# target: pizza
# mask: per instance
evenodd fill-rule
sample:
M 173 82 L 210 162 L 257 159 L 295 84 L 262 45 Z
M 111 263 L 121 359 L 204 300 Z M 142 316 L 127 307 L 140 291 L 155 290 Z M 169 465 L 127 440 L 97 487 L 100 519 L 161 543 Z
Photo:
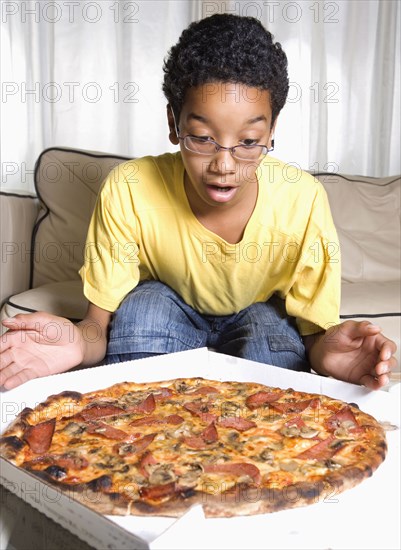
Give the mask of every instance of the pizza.
M 385 458 L 387 448 L 385 433 L 380 423 L 353 404 L 323 396 L 249 382 L 224 382 L 199 378 L 182 378 L 160 382 L 142 383 L 125 382 L 85 394 L 69 390 L 52 396 L 33 409 L 25 408 L 0 438 L 1 456 L 102 514 L 179 516 L 195 504 L 202 504 L 206 517 L 225 517 L 265 513 L 312 504 L 331 497 L 358 484 L 373 473 Z

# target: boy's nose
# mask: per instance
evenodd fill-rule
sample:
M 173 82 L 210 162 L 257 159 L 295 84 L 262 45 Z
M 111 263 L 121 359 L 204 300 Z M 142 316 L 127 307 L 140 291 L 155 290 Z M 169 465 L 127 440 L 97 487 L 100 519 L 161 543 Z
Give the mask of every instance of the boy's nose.
M 227 173 L 236 171 L 236 161 L 229 150 L 224 149 L 220 149 L 220 151 L 216 152 L 213 156 L 211 163 L 214 167 L 215 170 L 221 173 Z

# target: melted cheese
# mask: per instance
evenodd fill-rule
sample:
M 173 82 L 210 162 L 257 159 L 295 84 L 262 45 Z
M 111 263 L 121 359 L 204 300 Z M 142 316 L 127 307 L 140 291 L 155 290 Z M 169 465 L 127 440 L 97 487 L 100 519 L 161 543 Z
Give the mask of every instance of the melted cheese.
M 251 411 L 246 404 L 247 396 L 267 389 L 259 384 L 241 383 L 224 383 L 199 379 L 186 379 L 162 383 L 142 384 L 125 383 L 84 395 L 81 400 L 53 397 L 26 417 L 30 425 L 56 417 L 57 423 L 50 448 L 44 454 L 43 464 L 27 445 L 22 453 L 15 452 L 14 461 L 18 466 L 29 461 L 29 468 L 35 470 L 47 469 L 53 457 L 55 465 L 59 456 L 79 457 L 89 463 L 86 467 L 65 469 L 65 477 L 58 480 L 64 483 L 86 483 L 102 476 L 110 476 L 112 484 L 106 491 L 122 493 L 133 501 L 139 499 L 141 488 L 151 485 L 153 480 L 174 482 L 208 494 L 224 493 L 241 483 L 270 489 L 289 487 L 295 483 L 309 481 L 319 483 L 331 470 L 347 466 L 358 460 L 369 446 L 369 437 L 378 435 L 378 430 L 361 430 L 357 435 L 347 431 L 348 438 L 330 461 L 318 458 L 302 459 L 297 456 L 333 435 L 327 428 L 326 420 L 345 405 L 339 402 L 333 407 L 333 400 L 319 395 L 319 402 L 299 413 L 293 412 L 281 413 L 267 404 Z M 242 463 L 255 465 L 261 475 L 257 481 L 246 475 L 230 472 L 201 472 L 206 464 L 237 464 Z M 85 421 L 80 414 L 82 410 L 95 404 L 103 405 L 111 404 L 124 410 L 125 414 L 114 414 Z M 226 417 L 250 420 L 257 425 L 244 430 L 224 427 L 218 421 Z M 296 403 L 299 399 L 297 393 L 276 388 L 267 388 L 281 396 L 275 403 Z M 90 424 L 108 426 L 126 433 L 126 437 L 115 439 L 100 427 L 97 433 L 90 433 Z M 150 412 L 134 412 L 151 393 L 155 398 L 155 408 Z M 217 441 L 209 442 L 203 432 L 213 422 L 218 434 Z M 196 393 L 204 386 L 213 386 L 219 393 Z M 136 453 L 134 445 L 140 446 L 146 436 L 153 441 Z M 13 432 L 12 426 L 5 435 L 16 435 L 23 438 L 21 427 Z M 180 424 L 166 421 L 175 414 L 184 419 Z M 169 388 L 172 395 L 161 396 L 162 388 Z M 302 394 L 302 400 L 316 398 L 315 395 Z M 310 436 L 303 436 L 302 427 L 297 431 L 297 421 Z M 356 418 L 366 419 L 366 414 L 355 412 Z M 293 432 L 284 431 L 287 426 L 293 427 Z M 140 419 L 145 419 L 144 423 L 132 424 Z M 318 435 L 310 437 L 314 429 Z

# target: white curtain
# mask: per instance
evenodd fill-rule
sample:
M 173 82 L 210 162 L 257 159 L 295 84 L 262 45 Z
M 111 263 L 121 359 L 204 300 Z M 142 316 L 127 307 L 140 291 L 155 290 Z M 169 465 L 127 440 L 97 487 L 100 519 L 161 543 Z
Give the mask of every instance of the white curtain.
M 375 176 L 395 175 L 401 173 L 400 158 L 400 50 L 400 2 L 391 0 L 315 1 L 283 2 L 260 18 L 282 44 L 289 60 L 290 90 L 289 99 L 282 113 L 277 133 L 277 156 L 298 163 L 301 167 L 324 171 L 339 171 L 344 173 Z M 264 2 L 265 7 L 274 2 Z
M 289 58 L 290 90 L 288 102 L 280 117 L 276 133 L 276 157 L 309 169 L 378 176 L 400 173 L 400 6 L 398 0 L 314 1 L 275 1 L 127 0 L 79 1 L 65 0 L 41 2 L 30 0 L 16 2 L 5 0 L 1 2 L 2 16 L 2 160 L 2 188 L 33 190 L 33 169 L 36 158 L 45 147 L 62 146 L 135 156 L 176 150 L 169 144 L 165 111 L 166 102 L 161 91 L 163 59 L 182 31 L 190 22 L 215 13 L 228 12 L 258 17 L 281 43 Z

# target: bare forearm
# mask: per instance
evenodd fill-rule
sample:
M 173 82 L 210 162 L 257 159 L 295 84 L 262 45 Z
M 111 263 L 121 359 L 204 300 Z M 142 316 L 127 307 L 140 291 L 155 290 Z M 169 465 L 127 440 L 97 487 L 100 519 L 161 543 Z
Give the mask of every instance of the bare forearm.
M 106 353 L 107 343 L 107 339 L 101 330 L 94 325 L 92 321 L 86 319 L 79 323 L 77 327 L 80 333 L 82 350 L 83 355 L 82 366 L 92 366 L 100 362 L 104 357 Z
M 83 366 L 92 366 L 100 362 L 106 356 L 107 345 L 108 327 L 111 317 L 110 313 L 91 304 L 84 320 L 77 324 L 77 328 L 80 334 L 83 358 L 82 363 Z
M 303 340 L 307 356 L 313 370 L 319 374 L 325 376 L 329 375 L 324 366 L 324 348 L 323 350 L 324 342 L 324 338 L 326 333 L 323 331 L 318 333 L 306 336 L 303 336 Z

